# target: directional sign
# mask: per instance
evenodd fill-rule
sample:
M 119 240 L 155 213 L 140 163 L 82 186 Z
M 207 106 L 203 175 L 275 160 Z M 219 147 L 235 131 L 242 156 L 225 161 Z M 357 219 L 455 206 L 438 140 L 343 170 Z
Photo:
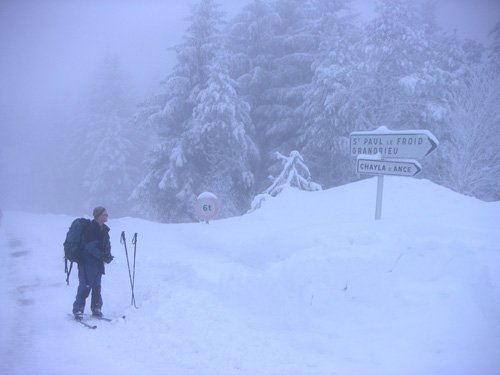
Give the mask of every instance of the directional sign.
M 414 176 L 420 172 L 422 168 L 418 162 L 414 160 L 387 160 L 365 159 L 358 156 L 357 163 L 357 173 L 363 174 L 378 175 L 410 176 Z
M 350 147 L 352 156 L 365 155 L 374 155 L 379 154 L 383 158 L 390 158 L 417 159 L 425 157 L 435 149 L 439 143 L 429 130 L 422 130 L 392 131 L 384 127 L 382 127 L 374 131 L 360 132 L 354 132 L 350 134 Z
M 420 172 L 422 168 L 418 162 L 412 159 L 425 157 L 430 153 L 438 146 L 439 142 L 429 130 L 415 130 L 393 131 L 382 126 L 374 131 L 358 132 L 354 132 L 350 134 L 350 151 L 352 156 L 357 156 L 357 173 L 363 174 L 378 175 L 375 220 L 381 219 L 383 187 L 384 175 L 407 176 L 414 176 Z

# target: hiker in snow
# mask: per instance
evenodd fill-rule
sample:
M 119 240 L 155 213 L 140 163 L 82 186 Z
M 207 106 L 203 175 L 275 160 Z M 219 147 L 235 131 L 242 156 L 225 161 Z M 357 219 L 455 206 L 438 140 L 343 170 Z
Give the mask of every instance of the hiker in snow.
M 80 320 L 83 318 L 83 314 L 87 297 L 91 294 L 91 307 L 92 315 L 102 317 L 101 309 L 103 304 L 101 293 L 101 278 L 105 271 L 104 263 L 109 264 L 114 258 L 111 254 L 111 249 L 109 233 L 110 228 L 105 223 L 108 219 L 108 213 L 104 207 L 96 207 L 93 211 L 94 220 L 90 222 L 83 235 L 83 250 L 81 256 L 81 260 L 78 264 L 78 272 L 79 284 L 75 301 L 73 305 L 73 312 L 75 319 Z

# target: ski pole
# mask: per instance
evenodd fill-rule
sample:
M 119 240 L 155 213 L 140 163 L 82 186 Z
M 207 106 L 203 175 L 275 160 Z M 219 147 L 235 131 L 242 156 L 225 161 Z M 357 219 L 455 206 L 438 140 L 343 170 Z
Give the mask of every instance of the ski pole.
M 120 241 L 124 246 L 125 251 L 126 255 L 128 269 L 129 277 L 130 282 L 132 291 L 132 299 L 131 304 L 133 304 L 135 308 L 135 298 L 134 293 L 133 284 L 130 266 L 129 258 L 128 253 L 125 236 L 125 232 L 123 231 L 122 231 L 120 239 Z
M 133 240 L 132 238 L 132 243 L 134 246 L 134 254 L 133 265 L 132 284 L 132 289 L 133 303 L 136 308 L 137 308 L 135 301 L 134 291 L 135 287 L 135 279 L 136 259 L 136 253 L 137 237 L 137 233 L 134 233 Z

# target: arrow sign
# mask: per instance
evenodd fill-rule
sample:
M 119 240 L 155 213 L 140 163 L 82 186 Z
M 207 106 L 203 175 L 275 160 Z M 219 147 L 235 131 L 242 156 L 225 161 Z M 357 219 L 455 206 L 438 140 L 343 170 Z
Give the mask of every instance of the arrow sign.
M 383 126 L 374 131 L 360 132 L 354 132 L 350 134 L 350 147 L 352 156 L 365 155 L 374 155 L 379 154 L 383 158 L 388 158 L 419 159 L 425 157 L 435 149 L 439 143 L 432 133 L 427 130 L 416 130 L 392 131 Z
M 357 173 L 375 175 L 386 175 L 405 176 L 412 177 L 419 173 L 422 169 L 420 164 L 414 160 L 380 160 L 358 157 L 357 162 Z

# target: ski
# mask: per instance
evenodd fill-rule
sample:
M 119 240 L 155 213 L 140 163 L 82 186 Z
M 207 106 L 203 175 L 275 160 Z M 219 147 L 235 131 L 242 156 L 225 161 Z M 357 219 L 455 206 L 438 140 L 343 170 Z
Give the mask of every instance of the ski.
M 111 322 L 116 321 L 121 319 L 125 319 L 126 317 L 125 315 L 115 318 L 103 317 L 105 316 L 101 317 L 90 315 L 90 318 L 98 320 L 102 320 L 104 321 Z
M 68 314 L 68 318 L 78 323 L 79 323 L 89 329 L 96 329 L 97 327 L 97 325 L 87 323 L 87 322 L 82 319 L 76 319 L 73 314 Z
M 74 314 L 68 314 L 72 321 L 73 320 L 77 322 L 90 329 L 96 329 L 97 325 L 92 324 L 88 323 L 88 320 L 91 319 L 99 320 L 108 322 L 112 322 L 117 321 L 121 319 L 125 319 L 126 317 L 125 315 L 115 318 L 104 317 L 100 317 L 89 314 L 85 314 L 82 316 L 82 320 L 74 319 L 76 318 L 72 315 Z
M 77 322 L 90 329 L 95 329 L 98 327 L 95 325 L 93 325 L 83 321 L 84 320 L 81 320 L 73 319 Z
M 112 319 L 105 317 L 100 317 L 91 315 L 90 317 L 93 319 L 107 321 L 107 322 L 111 322 L 112 320 Z

